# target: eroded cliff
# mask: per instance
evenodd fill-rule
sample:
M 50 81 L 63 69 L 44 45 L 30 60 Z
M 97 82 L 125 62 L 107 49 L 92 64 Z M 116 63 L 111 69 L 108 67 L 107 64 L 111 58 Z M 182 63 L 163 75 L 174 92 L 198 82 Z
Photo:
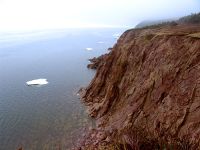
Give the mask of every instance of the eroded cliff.
M 93 139 L 97 137 L 95 145 L 102 141 L 108 142 L 115 138 L 117 132 L 120 139 L 132 147 L 134 145 L 126 131 L 130 133 L 136 129 L 142 130 L 145 134 L 145 138 L 159 141 L 164 141 L 170 144 L 174 139 L 190 143 L 198 147 L 200 142 L 200 38 L 200 25 L 178 25 L 176 26 L 167 26 L 158 28 L 144 29 L 134 29 L 126 31 L 119 39 L 110 52 L 106 55 L 100 57 L 100 61 L 96 61 L 95 68 L 97 68 L 97 72 L 90 84 L 82 93 L 82 98 L 88 107 L 89 114 L 97 119 L 97 128 L 96 132 L 103 131 L 103 136 L 98 139 L 97 132 Z M 134 143 L 139 143 L 139 140 Z

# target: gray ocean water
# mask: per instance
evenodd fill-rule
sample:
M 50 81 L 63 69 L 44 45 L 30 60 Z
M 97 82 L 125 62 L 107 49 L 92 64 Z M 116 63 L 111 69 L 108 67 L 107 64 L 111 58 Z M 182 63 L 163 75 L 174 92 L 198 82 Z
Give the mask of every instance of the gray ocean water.
M 126 29 L 66 29 L 64 30 L 58 30 L 40 31 L 21 33 L 1 33 L 0 36 L 0 150 L 15 150 L 21 146 L 26 150 L 47 150 L 68 149 L 72 146 L 79 136 L 81 130 L 91 122 L 90 118 L 88 118 L 83 104 L 81 103 L 76 94 L 79 88 L 82 87 L 87 86 L 94 75 L 96 71 L 87 69 L 88 59 L 106 53 L 108 48 L 113 46 L 116 41 L 112 34 L 121 33 Z M 32 87 L 26 86 L 25 82 L 37 78 L 47 78 L 50 84 L 40 87 Z M 91 52 L 84 49 L 89 47 L 94 49 Z

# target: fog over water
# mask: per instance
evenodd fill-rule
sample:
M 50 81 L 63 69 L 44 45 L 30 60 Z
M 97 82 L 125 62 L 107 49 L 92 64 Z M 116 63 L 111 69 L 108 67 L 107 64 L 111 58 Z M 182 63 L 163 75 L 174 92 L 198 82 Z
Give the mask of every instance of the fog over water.
M 23 30 L 46 29 L 52 29 L 74 27 L 134 27 L 138 23 L 145 20 L 168 19 L 180 17 L 186 15 L 200 11 L 200 0 L 83 0 L 40 0 L 0 0 L 0 31 L 11 30 Z

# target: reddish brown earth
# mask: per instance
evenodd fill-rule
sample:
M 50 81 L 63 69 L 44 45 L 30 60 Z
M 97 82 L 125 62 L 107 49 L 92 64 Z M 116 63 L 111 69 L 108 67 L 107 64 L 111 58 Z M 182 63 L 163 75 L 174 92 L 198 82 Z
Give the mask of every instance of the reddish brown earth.
M 167 26 L 158 28 L 144 29 L 134 29 L 126 31 L 119 39 L 112 49 L 108 54 L 94 60 L 94 66 L 90 65 L 89 68 L 97 68 L 96 75 L 89 85 L 82 93 L 82 99 L 88 107 L 89 115 L 97 119 L 97 129 L 89 133 L 84 142 L 82 149 L 89 147 L 99 149 L 99 143 L 106 145 L 113 141 L 122 141 L 133 148 L 135 142 L 135 149 L 143 149 L 140 147 L 136 148 L 138 143 L 145 138 L 150 141 L 156 141 L 159 146 L 162 142 L 173 145 L 173 142 L 183 141 L 179 143 L 182 147 L 187 146 L 194 149 L 200 149 L 200 59 L 200 25 L 178 25 L 176 26 Z M 132 135 L 139 131 L 137 139 Z
M 103 63 L 103 60 L 109 55 L 105 54 L 104 55 L 97 57 L 99 58 L 94 57 L 94 58 L 88 60 L 92 63 L 90 64 L 88 64 L 87 67 L 91 69 L 97 69 L 100 65 L 102 61 Z

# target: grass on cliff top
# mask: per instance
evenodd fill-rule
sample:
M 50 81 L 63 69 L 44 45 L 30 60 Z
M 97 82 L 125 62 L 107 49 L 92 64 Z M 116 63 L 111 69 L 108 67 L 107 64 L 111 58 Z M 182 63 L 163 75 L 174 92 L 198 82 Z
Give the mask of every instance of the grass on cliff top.
M 187 35 L 187 36 L 195 38 L 200 38 L 200 32 L 196 33 L 195 33 Z
M 190 34 L 188 33 L 183 33 L 179 32 L 181 33 L 166 32 L 159 32 L 154 35 L 159 36 L 165 35 L 174 36 L 185 36 L 194 38 L 198 38 L 199 40 L 200 36 L 200 32 Z

